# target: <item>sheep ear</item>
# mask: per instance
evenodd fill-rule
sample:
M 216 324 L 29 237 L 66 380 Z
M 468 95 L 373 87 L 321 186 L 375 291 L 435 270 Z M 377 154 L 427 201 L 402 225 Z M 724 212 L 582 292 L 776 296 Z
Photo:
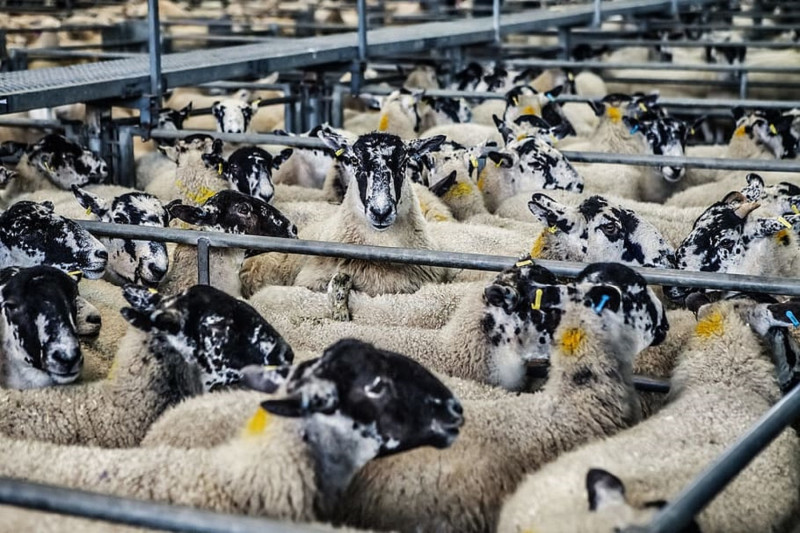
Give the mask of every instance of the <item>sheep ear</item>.
M 506 145 L 515 139 L 515 135 L 509 126 L 501 119 L 494 114 L 492 117 L 496 127 L 499 132 L 503 138 Z
M 633 135 L 642 130 L 643 123 L 637 119 L 632 117 L 623 116 L 622 119 L 624 125 L 629 129 L 629 134 Z
M 495 151 L 490 151 L 487 156 L 496 166 L 506 168 L 510 168 L 512 165 L 513 167 L 514 159 L 512 155 L 504 153 Z
M 172 202 L 166 206 L 167 211 L 173 219 L 179 219 L 185 222 L 195 225 L 207 225 L 212 224 L 211 220 L 214 216 L 209 211 L 200 207 L 190 206 L 180 203 Z
M 756 224 L 753 229 L 747 228 L 745 231 L 755 238 L 761 238 L 775 235 L 785 229 L 787 229 L 785 222 L 791 227 L 789 229 L 800 226 L 800 215 L 788 215 L 778 218 L 762 219 L 758 219 Z M 790 245 L 790 240 L 786 240 L 785 243 Z
M 272 158 L 271 166 L 273 170 L 276 170 L 285 162 L 291 157 L 293 153 L 293 149 L 289 148 L 286 148 L 277 155 Z
M 12 267 L 7 267 L 0 270 L 0 289 L 14 276 L 21 270 L 21 267 L 15 266 L 10 266 Z
M 72 185 L 72 191 L 79 204 L 87 210 L 87 213 L 96 215 L 99 219 L 107 214 L 109 209 L 107 202 L 98 196 L 82 189 L 76 185 Z
M 488 304 L 495 307 L 499 307 L 507 311 L 515 309 L 519 301 L 519 295 L 516 290 L 506 285 L 496 284 L 492 284 L 485 288 L 484 293 L 485 298 Z
M 586 294 L 584 298 L 585 303 L 591 307 L 597 314 L 601 314 L 607 310 L 615 313 L 618 312 L 621 305 L 621 292 L 617 287 L 610 285 L 599 285 L 591 288 Z
M 126 300 L 135 310 L 144 311 L 152 311 L 161 302 L 162 295 L 153 289 L 148 288 L 132 284 L 126 284 L 123 288 L 123 296 Z
M 588 101 L 587 103 L 592 109 L 595 115 L 599 117 L 604 115 L 605 111 L 605 104 L 601 101 Z
M 148 332 L 153 328 L 148 314 L 129 307 L 120 308 L 120 313 L 126 321 L 134 327 L 142 331 Z
M 711 303 L 711 301 L 708 297 L 704 292 L 692 292 L 686 297 L 685 302 L 686 307 L 697 317 L 700 310 L 703 306 Z
M 224 146 L 224 142 L 220 139 L 214 139 L 212 145 L 212 153 L 220 157 L 222 156 Z
M 175 146 L 163 144 L 157 144 L 157 149 L 163 154 L 170 160 L 177 163 L 179 154 L 179 147 Z
M 429 190 L 439 197 L 443 197 L 446 193 L 452 189 L 452 188 L 456 183 L 457 170 L 453 170 L 447 177 L 438 181 L 434 184 L 429 187 Z
M 349 144 L 343 136 L 332 130 L 327 128 L 321 128 L 317 133 L 317 135 L 325 144 L 328 148 L 334 151 L 336 157 L 339 157 L 345 153 L 350 153 L 352 150 Z
M 625 503 L 625 487 L 621 480 L 606 470 L 593 468 L 588 471 L 586 479 L 586 485 L 590 511 L 598 511 L 609 505 L 614 504 Z
M 242 378 L 241 382 L 245 387 L 270 394 L 274 393 L 286 380 L 292 367 L 291 366 L 273 367 L 267 367 L 259 365 L 248 365 L 242 369 Z
M 291 418 L 297 418 L 305 416 L 309 412 L 307 408 L 299 395 L 294 395 L 280 399 L 268 400 L 261 403 L 261 407 L 268 412 L 279 416 Z
M 787 301 L 789 302 L 768 305 L 767 308 L 772 317 L 772 326 L 795 327 L 800 327 L 800 301 Z
M 9 170 L 4 168 L 0 168 L 1 172 L 0 173 L 0 188 L 5 188 L 11 180 L 17 176 L 17 172 Z
M 703 115 L 698 118 L 692 122 L 687 130 L 687 137 L 695 135 L 702 124 L 704 122 L 709 118 L 705 115 Z
M 414 156 L 418 157 L 433 151 L 437 151 L 446 140 L 446 135 L 438 135 L 436 136 L 414 140 L 408 142 L 407 147 L 410 156 Z
M 564 85 L 560 85 L 546 92 L 545 91 L 545 96 L 549 99 L 547 100 L 552 100 L 556 98 L 562 93 L 564 89 Z
M 179 115 L 181 118 L 181 120 L 185 120 L 190 114 L 193 108 L 193 103 L 190 101 L 185 107 L 178 111 Z
M 734 118 L 734 120 L 738 122 L 745 114 L 745 109 L 740 106 L 735 106 L 731 111 Z

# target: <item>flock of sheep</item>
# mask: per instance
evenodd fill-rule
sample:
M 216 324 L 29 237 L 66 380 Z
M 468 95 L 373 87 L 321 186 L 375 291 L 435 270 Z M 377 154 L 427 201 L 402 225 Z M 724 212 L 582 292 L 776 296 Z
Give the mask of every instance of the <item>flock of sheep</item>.
M 800 142 L 800 110 L 735 109 L 726 144 L 690 144 L 710 125 L 675 118 L 646 87 L 606 84 L 613 71 L 515 70 L 500 64 L 470 63 L 443 86 L 431 66 L 415 67 L 401 87 L 350 102 L 342 129 L 323 124 L 301 134 L 283 132 L 283 108 L 258 106 L 272 91 L 208 95 L 199 89 L 177 88 L 165 100 L 160 128 L 212 130 L 173 141 L 136 143 L 136 190 L 105 183 L 109 165 L 95 154 L 60 134 L 2 128 L 3 154 L 17 161 L 0 168 L 0 344 L 0 475 L 131 498 L 315 524 L 318 528 L 446 532 L 610 532 L 644 524 L 800 380 L 800 301 L 775 295 L 713 292 L 700 288 L 650 286 L 630 266 L 794 278 L 800 269 L 800 182 L 796 174 L 570 162 L 564 151 L 796 161 Z M 501 273 L 227 248 L 211 249 L 209 285 L 197 285 L 198 258 L 195 246 L 92 236 L 76 219 L 354 244 L 516 256 Z M 800 524 L 800 437 L 789 427 L 681 531 L 713 532 L 792 531 Z M 127 527 L 1 506 L 0 531 L 129 531 Z M 319 140 L 319 148 L 223 143 L 213 133 L 273 132 Z M 744 58 L 698 47 L 674 49 L 676 64 Z M 560 279 L 537 262 L 546 259 L 590 263 L 573 281 Z M 426 95 L 434 88 L 495 92 L 498 97 L 480 102 Z M 669 380 L 670 394 L 637 391 L 637 374 Z M 606 55 L 604 61 L 632 62 L 658 52 L 632 46 Z M 800 65 L 797 47 L 772 52 L 786 65 Z M 580 95 L 588 101 L 560 103 L 561 95 Z

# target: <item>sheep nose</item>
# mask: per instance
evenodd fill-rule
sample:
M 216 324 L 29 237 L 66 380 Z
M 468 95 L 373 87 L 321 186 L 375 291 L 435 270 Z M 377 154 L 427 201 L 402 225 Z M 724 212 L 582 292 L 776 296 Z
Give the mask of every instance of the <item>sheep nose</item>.
M 102 260 L 103 261 L 107 261 L 108 259 L 108 255 L 107 251 L 103 249 L 104 250 L 96 250 L 93 255 L 98 259 Z
M 103 161 L 100 165 L 100 173 L 105 174 L 107 174 L 108 170 L 108 165 L 104 162 Z
M 391 206 L 387 205 L 382 205 L 380 206 L 371 206 L 370 211 L 372 214 L 374 219 L 379 222 L 385 221 L 389 217 L 391 213 Z
M 448 411 L 456 418 L 460 419 L 463 415 L 463 408 L 460 403 L 454 398 L 450 398 L 447 403 Z
M 155 280 L 161 280 L 165 276 L 167 272 L 166 268 L 161 267 L 161 266 L 154 263 L 148 264 L 148 270 L 152 275 Z

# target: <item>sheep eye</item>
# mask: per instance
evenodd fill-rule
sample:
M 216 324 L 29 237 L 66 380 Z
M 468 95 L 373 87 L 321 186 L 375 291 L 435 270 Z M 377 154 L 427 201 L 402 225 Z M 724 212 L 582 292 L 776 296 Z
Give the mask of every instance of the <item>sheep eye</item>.
M 249 215 L 252 213 L 252 209 L 250 205 L 248 204 L 239 204 L 237 207 L 237 213 L 241 214 L 242 215 Z
M 612 237 L 616 237 L 619 233 L 619 229 L 616 224 L 612 223 L 607 223 L 600 226 L 601 231 L 607 236 Z

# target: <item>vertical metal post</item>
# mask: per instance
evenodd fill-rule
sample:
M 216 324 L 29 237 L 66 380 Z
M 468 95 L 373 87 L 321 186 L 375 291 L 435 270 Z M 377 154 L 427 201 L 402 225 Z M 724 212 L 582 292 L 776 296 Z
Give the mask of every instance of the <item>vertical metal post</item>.
M 115 145 L 115 154 L 113 168 L 113 183 L 128 187 L 136 187 L 136 177 L 133 146 L 133 127 L 129 126 L 117 126 L 116 130 L 117 138 Z
M 500 0 L 493 0 L 493 18 L 494 38 L 495 44 L 499 46 L 501 44 L 500 21 Z
M 558 29 L 558 38 L 561 48 L 561 53 L 562 59 L 567 60 L 571 60 L 571 29 L 569 26 L 565 26 Z
M 599 27 L 602 21 L 601 8 L 601 0 L 594 0 L 594 14 L 592 24 L 593 27 Z
M 343 97 L 345 90 L 343 85 L 335 84 L 332 89 L 331 102 L 331 110 L 330 115 L 331 121 L 331 125 L 336 128 L 341 128 L 343 125 Z
M 739 72 L 740 80 L 739 95 L 740 99 L 747 99 L 748 85 L 748 72 L 743 70 Z
M 672 17 L 674 18 L 678 18 L 679 12 L 678 0 L 671 0 L 670 12 Z
M 366 0 L 357 0 L 358 24 L 358 61 L 353 63 L 351 70 L 351 94 L 359 94 L 363 81 L 363 74 L 365 69 L 368 56 L 367 31 L 367 13 Z
M 284 105 L 284 128 L 287 132 L 296 133 L 298 132 L 295 114 L 295 102 L 286 102 Z M 280 84 L 285 97 L 289 97 L 293 94 L 292 85 L 288 83 Z
M 158 116 L 158 110 L 160 109 L 163 90 L 161 75 L 161 44 L 160 27 L 158 5 L 158 0 L 148 0 L 148 45 L 150 76 L 150 89 L 149 116 L 146 117 L 148 125 L 155 126 Z
M 197 242 L 198 284 L 210 285 L 210 260 L 209 256 L 210 250 L 210 241 L 206 238 L 199 238 Z
M 112 174 L 114 165 L 113 152 L 110 141 L 111 139 L 111 109 L 107 106 L 102 106 L 86 105 L 84 124 L 82 135 L 85 140 L 88 147 L 91 151 L 106 161 L 111 168 Z

